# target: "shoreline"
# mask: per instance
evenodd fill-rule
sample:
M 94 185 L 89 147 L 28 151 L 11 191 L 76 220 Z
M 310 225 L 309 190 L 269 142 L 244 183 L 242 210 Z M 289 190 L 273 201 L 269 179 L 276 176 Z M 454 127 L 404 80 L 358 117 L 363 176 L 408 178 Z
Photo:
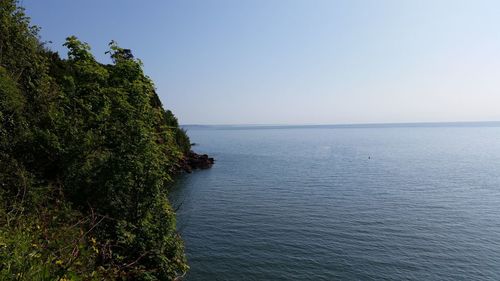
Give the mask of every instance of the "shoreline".
M 193 170 L 200 169 L 208 169 L 212 167 L 216 160 L 212 157 L 210 157 L 206 154 L 199 154 L 191 150 L 182 158 L 179 164 L 179 170 L 188 173 L 192 173 Z

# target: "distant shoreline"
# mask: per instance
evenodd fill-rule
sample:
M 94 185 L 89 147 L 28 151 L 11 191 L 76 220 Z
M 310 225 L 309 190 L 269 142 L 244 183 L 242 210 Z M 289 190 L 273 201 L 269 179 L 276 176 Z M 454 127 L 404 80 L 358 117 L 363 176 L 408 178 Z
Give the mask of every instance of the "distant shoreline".
M 500 127 L 500 121 L 468 121 L 464 122 L 425 122 L 403 123 L 377 123 L 341 124 L 319 125 L 254 125 L 250 124 L 246 125 L 245 124 L 237 125 L 204 125 L 190 124 L 182 125 L 180 126 L 186 129 L 207 129 L 230 130 L 262 129 L 327 129 L 371 128 L 398 128 L 429 127 Z

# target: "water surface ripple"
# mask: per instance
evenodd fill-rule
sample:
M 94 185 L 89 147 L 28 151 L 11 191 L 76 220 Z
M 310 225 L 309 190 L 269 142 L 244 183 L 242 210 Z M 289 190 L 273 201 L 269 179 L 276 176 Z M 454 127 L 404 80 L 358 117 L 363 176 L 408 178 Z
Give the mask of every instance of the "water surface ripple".
M 191 270 L 185 279 L 189 281 L 204 280 L 500 280 L 500 127 L 472 125 L 468 126 L 357 127 L 281 128 L 250 128 L 234 129 L 194 127 L 188 130 L 197 151 L 211 154 L 217 161 L 213 168 L 180 177 L 170 195 L 175 206 L 183 203 L 177 214 L 178 226 L 184 240 Z

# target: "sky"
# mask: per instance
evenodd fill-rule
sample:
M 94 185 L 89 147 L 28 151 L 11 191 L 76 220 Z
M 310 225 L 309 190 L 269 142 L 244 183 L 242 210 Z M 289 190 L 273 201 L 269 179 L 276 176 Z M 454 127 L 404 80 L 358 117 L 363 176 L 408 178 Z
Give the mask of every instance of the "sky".
M 117 41 L 121 47 L 132 49 L 134 56 L 142 60 L 146 74 L 153 79 L 164 106 L 174 112 L 182 124 L 331 124 L 477 121 L 500 121 L 500 1 L 422 0 L 409 1 L 391 0 L 163 0 L 93 0 L 79 1 L 57 0 L 20 0 L 34 24 L 41 26 L 42 40 L 51 42 L 48 46 L 64 55 L 66 51 L 62 45 L 67 36 L 73 35 L 90 44 L 97 59 L 106 63 L 110 61 L 105 53 L 111 40 Z

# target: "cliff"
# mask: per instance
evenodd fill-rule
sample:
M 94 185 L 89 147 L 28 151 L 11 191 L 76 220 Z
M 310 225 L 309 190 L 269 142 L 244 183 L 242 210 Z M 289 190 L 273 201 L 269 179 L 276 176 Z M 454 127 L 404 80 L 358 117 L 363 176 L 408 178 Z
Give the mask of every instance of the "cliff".
M 209 168 L 214 160 L 205 155 L 200 156 L 192 152 L 189 138 L 171 111 L 165 110 L 158 97 L 153 82 L 143 71 L 141 61 L 134 57 L 131 50 L 122 48 L 112 40 L 109 45 L 110 64 L 99 63 L 94 57 L 89 45 L 72 36 L 67 38 L 68 59 L 62 59 L 39 39 L 38 28 L 31 25 L 29 19 L 15 0 L 0 1 L 0 261 L 0 280 L 173 280 L 188 270 L 182 241 L 176 231 L 175 214 L 167 198 L 169 184 L 180 165 L 188 171 L 194 168 Z

